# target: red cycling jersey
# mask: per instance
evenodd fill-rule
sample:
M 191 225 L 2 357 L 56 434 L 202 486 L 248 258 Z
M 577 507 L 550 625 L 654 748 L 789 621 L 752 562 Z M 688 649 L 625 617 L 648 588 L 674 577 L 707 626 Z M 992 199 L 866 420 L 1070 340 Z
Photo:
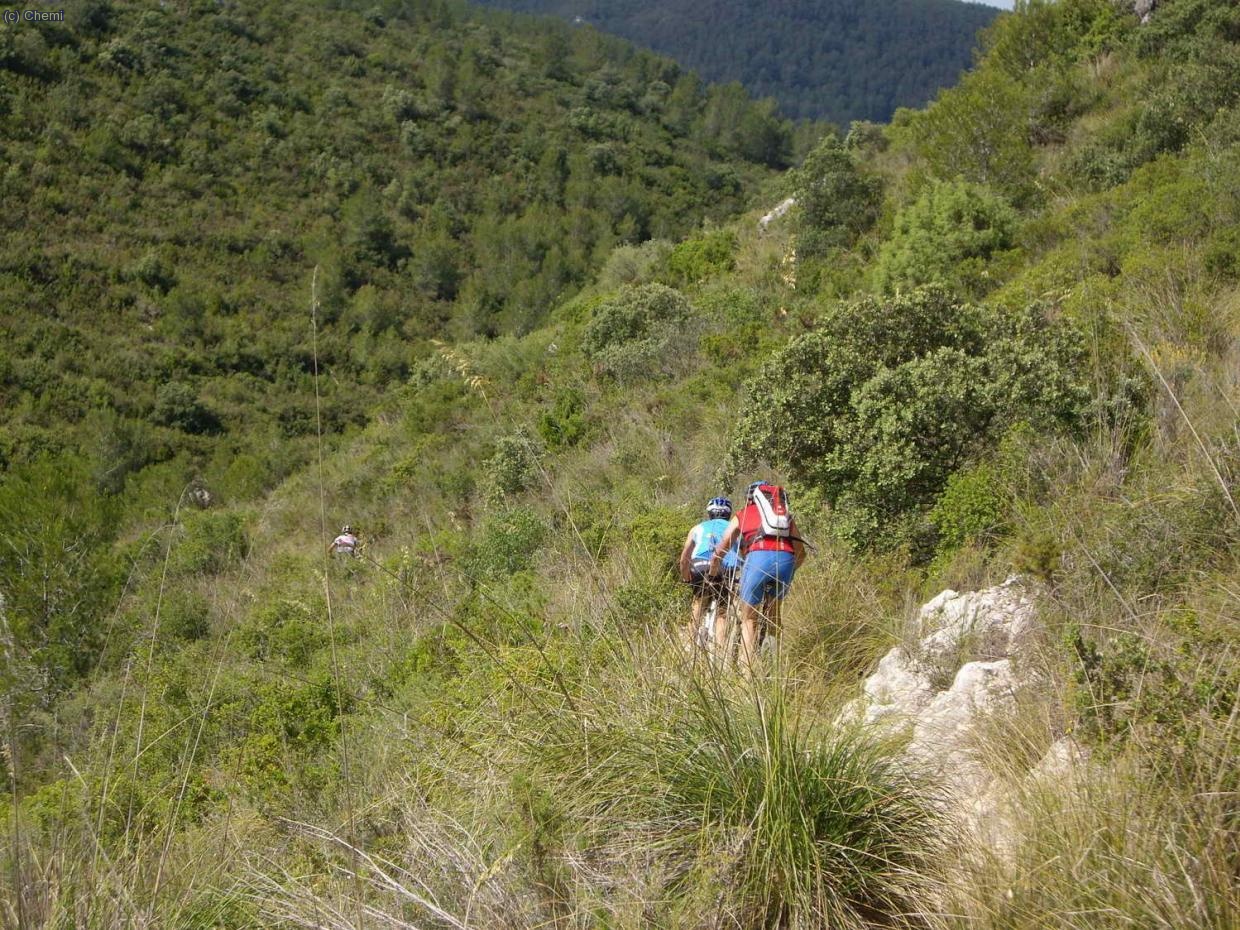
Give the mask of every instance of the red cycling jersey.
M 764 535 L 762 531 L 762 522 L 757 506 L 751 503 L 745 506 L 737 515 L 741 536 L 742 552 L 757 551 L 773 551 L 796 552 L 792 542 L 789 538 Z

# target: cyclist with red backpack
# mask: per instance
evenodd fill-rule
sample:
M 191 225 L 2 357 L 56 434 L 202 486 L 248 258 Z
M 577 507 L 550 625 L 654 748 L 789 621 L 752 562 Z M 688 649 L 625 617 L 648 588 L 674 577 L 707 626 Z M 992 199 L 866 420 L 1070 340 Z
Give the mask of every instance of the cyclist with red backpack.
M 741 602 L 741 661 L 744 667 L 750 667 L 762 637 L 768 632 L 778 632 L 780 623 L 780 605 L 789 588 L 796 570 L 806 558 L 806 550 L 793 517 L 788 511 L 786 492 L 781 486 L 759 481 L 751 484 L 747 491 L 747 503 L 730 521 L 722 539 L 712 555 L 708 573 L 717 575 L 725 555 L 739 539 L 743 558 L 738 594 Z

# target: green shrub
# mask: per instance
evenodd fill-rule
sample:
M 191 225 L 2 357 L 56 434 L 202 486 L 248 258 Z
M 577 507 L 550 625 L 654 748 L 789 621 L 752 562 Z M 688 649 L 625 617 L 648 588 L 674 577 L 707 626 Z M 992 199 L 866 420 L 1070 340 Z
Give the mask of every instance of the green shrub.
M 828 134 L 808 155 L 793 177 L 794 193 L 798 218 L 798 254 L 807 257 L 822 255 L 831 249 L 848 247 L 876 221 L 882 193 L 882 182 L 859 169 L 850 152 L 835 134 Z
M 835 528 L 855 545 L 888 544 L 907 535 L 907 522 L 940 493 L 950 475 L 1017 421 L 1025 419 L 1040 427 L 1075 424 L 1087 398 L 1078 378 L 1080 351 L 1074 333 L 1062 324 L 1049 321 L 1038 305 L 1013 314 L 957 303 L 940 289 L 924 289 L 892 298 L 867 300 L 835 309 L 815 331 L 795 339 L 773 357 L 746 389 L 747 395 L 724 467 L 724 480 L 741 470 L 764 462 L 783 470 L 803 486 L 819 491 L 837 508 Z
M 961 181 L 932 183 L 916 201 L 896 216 L 893 234 L 880 251 L 874 271 L 877 286 L 886 293 L 932 283 L 942 284 L 964 293 L 975 294 L 986 290 L 987 263 L 1013 245 L 1018 215 L 1003 199 L 983 187 Z
M 184 590 L 175 590 L 167 593 L 162 608 L 161 626 L 168 634 L 184 640 L 197 640 L 206 636 L 210 629 L 211 612 L 209 603 L 206 598 L 197 592 Z
M 264 661 L 279 659 L 296 668 L 305 669 L 318 651 L 328 645 L 329 639 L 326 611 L 322 603 L 307 604 L 303 601 L 286 598 L 279 598 L 257 608 L 238 629 L 238 643 L 252 658 Z
M 539 463 L 540 456 L 529 437 L 521 434 L 514 434 L 497 439 L 495 453 L 483 464 L 487 485 L 486 495 L 488 502 L 494 505 L 503 504 L 511 497 L 535 485 L 540 476 Z
M 614 248 L 598 275 L 599 284 L 603 287 L 609 289 L 646 284 L 651 282 L 659 270 L 665 267 L 666 260 L 673 247 L 671 243 L 661 239 L 652 239 L 637 245 L 621 245 Z
M 992 466 L 984 464 L 950 475 L 943 492 L 928 515 L 929 519 L 939 533 L 941 550 L 951 550 L 996 531 L 1001 525 L 1004 514 L 1004 496 L 997 484 L 997 477 Z
M 114 608 L 124 573 L 111 547 L 117 515 L 113 501 L 96 492 L 84 463 L 74 458 L 42 460 L 15 468 L 0 477 L 0 520 L 6 528 L 6 543 L 0 547 L 0 608 L 5 632 L 13 641 L 3 674 L 25 679 L 24 662 L 30 662 L 32 679 L 18 700 L 51 701 L 63 687 L 93 668 L 103 647 L 107 626 L 104 620 Z
M 665 265 L 669 281 L 676 286 L 682 286 L 720 275 L 734 267 L 734 255 L 737 245 L 735 235 L 728 230 L 719 230 L 688 239 L 674 247 L 666 259 Z
M 1034 159 L 1027 128 L 1034 103 L 1034 91 L 1019 79 L 994 68 L 983 68 L 966 74 L 958 85 L 943 92 L 924 112 L 900 110 L 893 116 L 891 134 L 895 144 L 911 146 L 936 180 L 947 181 L 958 179 L 999 190 L 1018 204 L 1028 198 L 1033 191 Z
M 585 400 L 580 388 L 568 387 L 557 391 L 551 409 L 542 411 L 537 422 L 537 431 L 544 442 L 550 449 L 570 448 L 582 440 L 586 433 L 586 423 L 584 415 Z
M 650 284 L 624 290 L 595 308 L 582 336 L 582 349 L 597 371 L 611 376 L 622 382 L 630 382 L 649 375 L 669 363 L 673 354 L 686 351 L 684 327 L 691 314 L 691 308 L 686 298 L 678 291 L 659 284 Z
M 1236 695 L 1240 693 L 1240 666 L 1235 661 L 1238 644 L 1234 633 L 1206 624 L 1192 609 L 1182 608 L 1164 617 L 1163 636 L 1158 640 L 1130 631 L 1093 631 L 1071 624 L 1064 635 L 1074 658 L 1075 697 L 1081 735 L 1112 753 L 1134 742 L 1142 747 L 1147 762 L 1166 777 L 1191 782 L 1198 773 L 1193 768 L 1202 757 L 1202 746 L 1234 713 Z
M 245 518 L 240 514 L 224 511 L 205 511 L 186 515 L 182 524 L 182 536 L 175 544 L 172 557 L 172 567 L 178 572 L 188 574 L 219 574 L 245 558 L 249 551 L 249 542 L 245 527 Z
M 167 382 L 157 389 L 152 417 L 157 423 L 192 434 L 207 434 L 217 432 L 220 428 L 220 422 L 214 413 L 199 400 L 196 390 L 191 386 L 182 382 Z
M 548 527 L 536 513 L 526 508 L 512 508 L 491 516 L 479 529 L 471 546 L 472 555 L 468 560 L 470 573 L 486 578 L 501 577 L 528 569 L 548 536 Z
M 696 522 L 685 508 L 655 507 L 642 510 L 632 516 L 625 528 L 625 537 L 628 541 L 627 548 L 631 552 L 639 552 L 651 555 L 661 564 L 665 564 L 669 571 L 674 571 L 685 538 L 691 526 Z

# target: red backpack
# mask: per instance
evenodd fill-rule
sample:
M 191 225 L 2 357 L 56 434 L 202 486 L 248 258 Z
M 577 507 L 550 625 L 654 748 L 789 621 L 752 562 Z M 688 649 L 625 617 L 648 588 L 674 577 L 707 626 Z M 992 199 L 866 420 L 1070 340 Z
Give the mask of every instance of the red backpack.
M 759 518 L 757 527 L 743 528 L 743 548 L 747 551 L 758 538 L 765 537 L 788 540 L 792 538 L 791 524 L 792 518 L 788 508 L 787 494 L 784 488 L 778 485 L 762 484 L 754 489 L 752 501 Z

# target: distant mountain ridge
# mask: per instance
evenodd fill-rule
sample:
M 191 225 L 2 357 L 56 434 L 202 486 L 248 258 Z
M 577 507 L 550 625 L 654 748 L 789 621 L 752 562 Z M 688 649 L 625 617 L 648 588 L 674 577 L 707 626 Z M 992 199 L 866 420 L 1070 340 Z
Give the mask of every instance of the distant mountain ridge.
M 768 0 L 759 4 L 733 0 L 477 0 L 484 5 L 528 13 L 555 15 L 613 33 L 672 57 L 712 82 L 739 80 L 754 97 L 774 97 L 789 117 L 828 119 L 842 126 L 855 119 L 886 121 L 897 107 L 922 105 L 969 66 L 978 31 L 991 23 L 1000 11 L 980 5 L 949 0 L 892 0 L 860 4 L 843 0 Z

